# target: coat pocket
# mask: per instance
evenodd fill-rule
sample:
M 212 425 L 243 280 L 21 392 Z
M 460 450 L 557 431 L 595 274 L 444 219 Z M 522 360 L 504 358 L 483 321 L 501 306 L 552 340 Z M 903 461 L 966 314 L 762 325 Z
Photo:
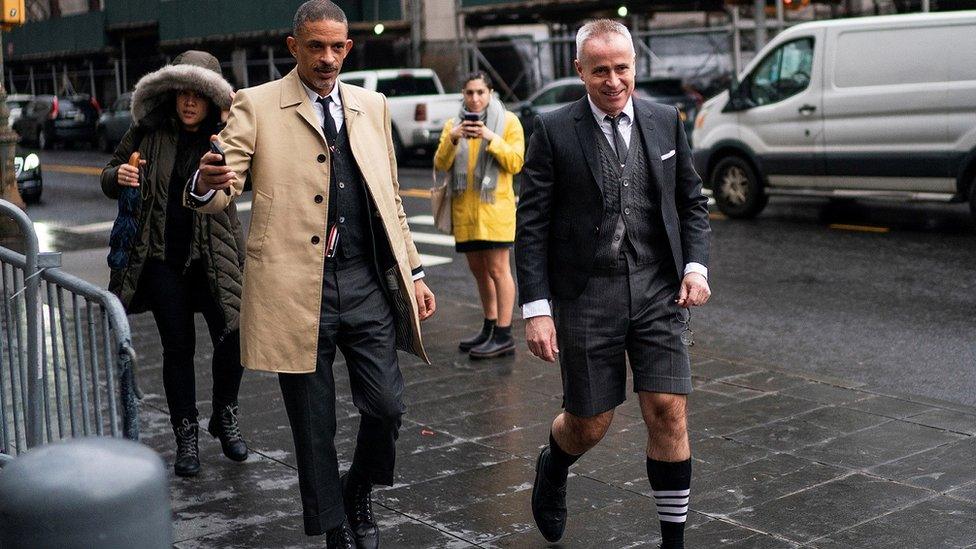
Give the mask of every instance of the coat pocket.
M 246 250 L 247 256 L 260 259 L 262 249 L 270 224 L 273 202 L 273 198 L 260 190 L 255 190 L 252 206 L 252 212 L 251 223 L 246 244 Z
M 411 305 L 408 301 L 410 295 L 399 285 L 398 266 L 395 265 L 384 272 L 384 281 L 390 301 L 393 316 L 396 339 L 396 348 L 405 352 L 413 353 L 413 321 Z

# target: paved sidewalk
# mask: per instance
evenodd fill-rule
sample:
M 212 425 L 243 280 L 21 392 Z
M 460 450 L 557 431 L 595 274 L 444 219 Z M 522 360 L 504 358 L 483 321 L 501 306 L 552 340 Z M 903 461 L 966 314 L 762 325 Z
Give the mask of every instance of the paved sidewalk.
M 791 375 L 767 366 L 719 359 L 720 349 L 694 348 L 693 369 L 696 388 L 690 400 L 690 422 L 694 459 L 694 478 L 687 536 L 688 548 L 738 547 L 895 548 L 976 547 L 976 409 L 907 395 L 881 395 L 842 381 Z M 401 354 L 408 409 L 399 443 L 397 485 L 374 493 L 384 547 L 547 547 L 534 526 L 529 505 L 534 460 L 560 404 L 559 368 L 531 358 L 523 345 L 515 359 L 473 363 L 455 349 L 456 341 L 480 323 L 480 309 L 441 298 L 437 318 L 425 326 L 433 367 Z M 324 541 L 303 536 L 293 445 L 275 376 L 246 372 L 241 395 L 241 425 L 254 453 L 243 465 L 224 459 L 215 440 L 201 439 L 202 474 L 196 478 L 171 480 L 177 547 L 323 547 Z M 578 462 L 569 483 L 569 523 L 562 547 L 656 547 L 658 528 L 644 468 L 645 433 L 634 395 L 628 397 L 605 440 Z M 140 383 L 147 396 L 143 403 L 143 440 L 172 464 L 173 444 L 161 387 L 161 352 L 151 316 L 132 317 L 136 349 L 140 351 Z M 349 466 L 358 422 L 341 359 L 336 365 L 339 455 L 343 467 Z M 199 321 L 198 390 L 203 426 L 210 410 L 209 344 Z

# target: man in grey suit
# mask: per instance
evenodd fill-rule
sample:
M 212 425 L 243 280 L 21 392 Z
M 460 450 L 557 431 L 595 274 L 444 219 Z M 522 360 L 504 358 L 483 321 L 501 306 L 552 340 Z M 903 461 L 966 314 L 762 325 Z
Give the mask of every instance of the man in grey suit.
M 536 523 L 548 541 L 560 540 L 566 524 L 566 484 L 569 467 L 602 439 L 611 424 L 614 408 L 626 399 L 626 363 L 628 358 L 648 435 L 646 466 L 655 501 L 665 549 L 681 548 L 690 492 L 691 464 L 686 418 L 686 399 L 691 390 L 690 363 L 682 332 L 687 331 L 690 307 L 704 304 L 710 295 L 707 279 L 709 232 L 707 204 L 677 109 L 633 98 L 635 52 L 630 34 L 624 26 L 608 19 L 588 23 L 578 32 L 576 69 L 588 90 L 586 98 L 536 119 L 526 158 L 523 187 L 518 208 L 516 254 L 520 294 L 528 345 L 533 354 L 551 363 L 560 358 L 564 410 L 552 423 L 549 443 L 538 459 L 531 504 Z

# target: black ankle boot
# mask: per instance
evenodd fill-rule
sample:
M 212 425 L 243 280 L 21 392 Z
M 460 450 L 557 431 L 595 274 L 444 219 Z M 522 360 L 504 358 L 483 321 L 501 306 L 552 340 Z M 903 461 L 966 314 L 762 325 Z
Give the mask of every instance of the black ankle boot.
M 198 450 L 198 425 L 196 421 L 192 422 L 188 419 L 184 418 L 180 424 L 173 427 L 177 445 L 176 458 L 174 465 L 174 472 L 177 476 L 184 477 L 192 477 L 197 475 L 200 470 L 200 464 Z
M 468 352 L 473 348 L 490 340 L 496 323 L 496 321 L 494 320 L 485 319 L 483 326 L 480 332 L 474 336 L 461 340 L 458 347 L 461 352 Z
M 238 404 L 234 402 L 215 410 L 208 423 L 208 431 L 212 436 L 219 438 L 224 455 L 234 461 L 246 461 L 248 454 L 248 448 L 239 428 L 237 416 L 238 412 Z
M 327 548 L 332 549 L 357 549 L 356 541 L 348 522 L 344 520 L 341 525 L 328 531 L 326 537 Z
M 348 473 L 340 477 L 345 513 L 355 538 L 357 549 L 373 549 L 379 547 L 379 533 L 372 511 L 371 492 L 372 486 L 367 482 L 360 481 L 352 482 Z
M 496 326 L 493 331 L 492 336 L 489 340 L 473 348 L 468 352 L 471 359 L 485 359 L 499 357 L 515 353 L 515 343 L 514 339 L 511 335 L 511 326 L 505 327 L 500 327 Z

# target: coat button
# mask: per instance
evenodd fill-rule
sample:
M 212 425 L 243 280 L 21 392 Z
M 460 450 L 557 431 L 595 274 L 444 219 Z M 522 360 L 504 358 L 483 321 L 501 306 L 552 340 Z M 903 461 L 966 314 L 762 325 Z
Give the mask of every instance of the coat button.
M 345 220 L 345 217 L 341 216 L 340 216 L 338 220 L 340 224 L 343 224 Z
M 344 189 L 345 188 L 345 184 L 344 182 L 340 182 L 339 181 L 338 186 L 340 189 Z
M 629 207 L 624 209 L 624 214 L 626 215 L 630 215 L 631 211 Z
M 325 162 L 327 158 L 326 155 L 322 154 L 320 154 L 317 156 L 317 160 L 319 163 L 323 163 Z
M 322 195 L 316 195 L 314 198 L 315 203 L 321 203 L 323 202 L 323 198 Z
M 597 234 L 599 233 L 600 229 L 600 227 L 598 226 L 594 228 L 594 233 Z
M 315 235 L 311 237 L 311 242 L 314 246 L 315 245 L 319 244 L 320 240 L 320 237 L 316 235 Z

